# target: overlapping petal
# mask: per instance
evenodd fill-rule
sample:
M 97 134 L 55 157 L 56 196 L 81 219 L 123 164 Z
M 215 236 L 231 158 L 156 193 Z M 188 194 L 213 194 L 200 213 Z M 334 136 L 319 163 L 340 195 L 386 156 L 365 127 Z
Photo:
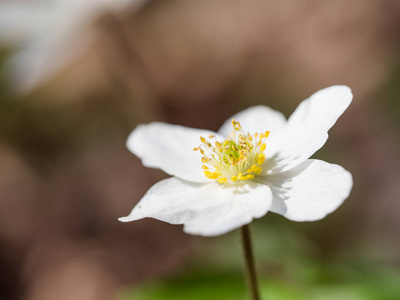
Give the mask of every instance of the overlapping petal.
M 156 122 L 150 124 L 140 125 L 132 132 L 127 141 L 127 146 L 130 151 L 142 160 L 143 165 L 149 167 L 158 168 L 169 174 L 189 181 L 198 182 L 209 182 L 210 180 L 205 177 L 202 171 L 201 155 L 192 149 L 200 145 L 200 136 L 206 137 L 211 134 L 217 135 L 211 131 L 189 128 L 177 125 Z
M 323 161 L 309 159 L 296 167 L 288 171 L 258 178 L 257 181 L 267 185 L 271 188 L 273 195 L 273 203 L 270 210 L 294 221 L 313 221 L 321 219 L 338 208 L 349 195 L 352 185 L 352 177 L 350 173 L 338 165 L 330 164 Z
M 270 174 L 284 172 L 302 163 L 323 146 L 328 137 L 328 130 L 334 125 L 336 121 L 351 103 L 352 95 L 350 88 L 346 86 L 333 86 L 317 92 L 301 103 L 288 120 L 286 126 L 280 131 L 278 135 L 271 135 L 267 142 L 267 146 L 266 155 L 267 159 L 263 168 L 264 174 Z
M 253 134 L 257 132 L 262 133 L 266 131 L 270 131 L 271 136 L 274 135 L 285 126 L 286 122 L 285 116 L 281 113 L 266 106 L 257 106 L 251 107 L 236 114 L 226 121 L 224 123 L 218 131 L 221 135 L 225 137 L 229 135 L 232 131 L 232 125 L 231 120 L 234 119 L 240 123 L 245 132 L 249 132 Z
M 210 236 L 220 235 L 251 222 L 255 218 L 259 218 L 265 215 L 271 206 L 272 198 L 272 193 L 268 186 L 253 182 L 249 182 L 233 185 L 221 185 L 215 182 L 205 184 L 188 182 L 177 178 L 170 178 L 159 182 L 153 186 L 139 202 L 128 217 L 120 218 L 121 221 L 125 222 L 137 220 L 148 217 L 153 218 L 173 224 L 184 224 L 184 231 L 191 234 Z

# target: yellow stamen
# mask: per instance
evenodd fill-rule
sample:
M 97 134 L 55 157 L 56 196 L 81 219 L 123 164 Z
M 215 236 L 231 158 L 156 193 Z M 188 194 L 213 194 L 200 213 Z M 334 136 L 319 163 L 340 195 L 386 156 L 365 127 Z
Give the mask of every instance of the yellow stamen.
M 261 167 L 256 167 L 253 172 L 255 175 L 259 175 L 261 173 L 262 169 Z
M 258 161 L 258 165 L 262 165 L 264 163 L 265 159 L 265 155 L 263 152 L 258 158 L 257 163 Z
M 223 184 L 221 183 L 225 183 L 229 180 L 225 177 L 221 177 L 217 180 L 219 184 L 220 183 Z
M 262 172 L 262 166 L 267 156 L 263 152 L 267 149 L 265 140 L 269 135 L 269 130 L 262 133 L 256 133 L 252 134 L 244 132 L 239 122 L 233 119 L 232 124 L 234 131 L 225 141 L 217 141 L 215 135 L 211 134 L 206 137 L 200 137 L 201 145 L 192 149 L 199 152 L 203 155 L 201 157 L 203 173 L 207 178 L 215 180 L 221 184 L 229 182 L 243 181 L 253 179 Z
M 202 172 L 204 173 L 207 178 L 212 179 L 216 179 L 221 176 L 221 174 L 213 172 L 207 171 Z

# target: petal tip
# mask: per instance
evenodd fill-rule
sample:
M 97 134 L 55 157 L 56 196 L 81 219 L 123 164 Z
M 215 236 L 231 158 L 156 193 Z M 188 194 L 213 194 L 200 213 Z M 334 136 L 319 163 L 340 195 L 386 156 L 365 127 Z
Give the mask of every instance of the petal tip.
M 335 85 L 331 86 L 321 90 L 322 91 L 338 94 L 342 97 L 346 97 L 346 101 L 348 98 L 349 104 L 353 98 L 353 94 L 351 89 L 349 86 L 343 85 Z
M 124 222 L 128 222 L 132 220 L 128 217 L 121 217 L 117 219 L 119 220 L 118 221 L 126 223 Z
M 136 143 L 135 142 L 136 136 L 137 138 L 138 131 L 141 131 L 145 125 L 146 124 L 140 124 L 136 126 L 136 127 L 129 135 L 126 141 L 126 144 L 125 144 L 128 150 L 134 154 L 137 155 L 137 150 L 135 146 Z

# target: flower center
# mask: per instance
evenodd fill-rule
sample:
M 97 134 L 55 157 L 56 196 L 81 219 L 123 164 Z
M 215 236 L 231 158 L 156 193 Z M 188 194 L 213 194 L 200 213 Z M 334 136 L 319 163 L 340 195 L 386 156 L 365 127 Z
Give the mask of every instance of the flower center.
M 265 162 L 265 154 L 263 153 L 266 148 L 265 141 L 269 135 L 269 130 L 262 133 L 256 133 L 252 135 L 243 131 L 240 123 L 232 119 L 233 131 L 224 142 L 217 141 L 214 135 L 208 136 L 208 139 L 200 136 L 201 145 L 192 150 L 199 151 L 203 155 L 201 159 L 203 163 L 202 167 L 204 175 L 209 179 L 213 179 L 222 184 L 229 181 L 233 182 L 253 179 L 255 175 L 261 174 L 262 169 L 261 165 Z

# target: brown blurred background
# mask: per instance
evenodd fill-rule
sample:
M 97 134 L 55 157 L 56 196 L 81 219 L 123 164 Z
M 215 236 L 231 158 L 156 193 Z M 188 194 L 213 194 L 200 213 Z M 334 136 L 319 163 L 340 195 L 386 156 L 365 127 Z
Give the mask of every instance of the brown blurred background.
M 358 261 L 365 266 L 386 265 L 398 273 L 400 264 L 400 139 L 400 4 L 397 0 L 317 1 L 210 1 L 149 1 L 130 13 L 121 14 L 102 12 L 90 25 L 94 34 L 93 43 L 62 68 L 28 91 L 18 89 L 18 78 L 10 81 L 10 69 L 5 68 L 1 78 L 0 125 L 0 299 L 46 300 L 51 299 L 120 299 L 123 289 L 181 274 L 207 251 L 219 243 L 217 238 L 207 239 L 185 235 L 180 227 L 153 220 L 145 220 L 127 224 L 119 223 L 116 218 L 127 215 L 150 186 L 166 176 L 162 172 L 145 168 L 125 147 L 126 137 L 136 125 L 142 122 L 160 121 L 215 130 L 231 115 L 252 105 L 263 104 L 289 115 L 301 101 L 317 90 L 335 84 L 344 84 L 353 88 L 354 102 L 330 132 L 330 139 L 316 157 L 342 165 L 353 173 L 354 186 L 351 196 L 340 209 L 319 223 L 295 223 L 271 214 L 256 223 L 255 245 L 263 239 L 270 240 L 267 233 L 284 229 L 303 237 L 305 245 L 312 245 L 312 256 L 321 261 Z M 260 253 L 261 274 L 266 277 L 281 272 L 271 267 L 271 261 Z M 3 66 L 17 49 L 4 44 L 1 57 Z

